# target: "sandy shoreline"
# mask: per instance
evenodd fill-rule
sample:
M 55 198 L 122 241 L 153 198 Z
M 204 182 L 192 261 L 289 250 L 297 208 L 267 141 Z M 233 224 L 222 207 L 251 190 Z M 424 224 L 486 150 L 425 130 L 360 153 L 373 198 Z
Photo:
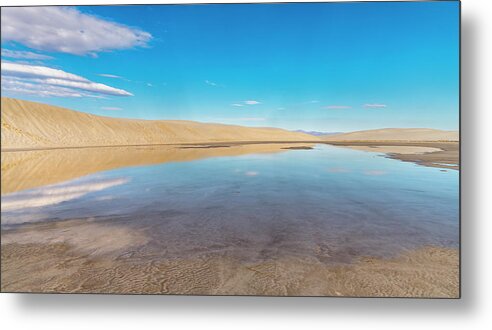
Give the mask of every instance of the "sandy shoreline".
M 103 219 L 80 219 L 53 221 L 15 226 L 9 229 L 2 228 L 1 263 L 2 274 L 1 291 L 6 292 L 167 294 L 237 295 L 307 296 L 421 297 L 444 298 L 457 298 L 459 294 L 459 249 L 451 247 L 428 246 L 406 249 L 387 257 L 373 257 L 361 255 L 349 261 L 331 261 L 317 257 L 326 253 L 324 244 L 314 246 L 309 254 L 276 253 L 272 255 L 257 255 L 253 258 L 240 258 L 223 250 L 211 248 L 205 253 L 175 254 L 165 255 L 164 250 L 171 250 L 171 245 L 161 252 L 150 252 L 148 245 L 155 244 L 148 232 L 155 230 L 145 225 L 137 227 L 131 226 L 132 220 L 112 219 L 110 223 Z
M 410 142 L 380 141 L 375 142 L 367 141 L 353 141 L 348 142 L 342 141 L 331 141 L 327 144 L 346 147 L 361 147 L 361 150 L 370 151 L 372 146 L 374 152 L 384 152 L 388 158 L 396 159 L 407 162 L 412 162 L 424 166 L 448 169 L 459 170 L 460 166 L 459 162 L 460 158 L 459 151 L 459 142 L 428 142 Z M 409 151 L 407 147 L 414 147 L 438 149 L 440 151 L 426 152 L 421 153 Z M 386 151 L 383 149 L 377 149 L 380 147 L 392 147 L 390 151 Z
M 111 293 L 148 294 L 252 295 L 289 296 L 348 296 L 457 298 L 459 294 L 459 258 L 457 249 L 426 247 L 404 253 L 395 258 L 385 259 L 366 257 L 347 265 L 330 265 L 297 258 L 283 258 L 252 263 L 244 263 L 228 258 L 219 257 L 188 259 L 137 260 L 129 253 L 114 257 L 102 255 L 90 255 L 64 242 L 49 244 L 27 243 L 2 243 L 2 275 L 1 292 Z
M 322 141 L 317 140 L 309 141 L 311 140 L 301 141 L 240 141 L 208 142 L 186 143 L 167 143 L 155 144 L 113 145 L 77 146 L 67 147 L 47 147 L 25 148 L 2 148 L 0 152 L 9 153 L 33 151 L 58 150 L 72 150 L 108 148 L 129 148 L 152 147 L 163 147 L 186 148 L 203 148 L 208 147 L 212 148 L 217 147 L 229 147 L 249 145 L 282 144 L 291 144 L 295 145 L 300 144 L 308 144 L 325 143 Z

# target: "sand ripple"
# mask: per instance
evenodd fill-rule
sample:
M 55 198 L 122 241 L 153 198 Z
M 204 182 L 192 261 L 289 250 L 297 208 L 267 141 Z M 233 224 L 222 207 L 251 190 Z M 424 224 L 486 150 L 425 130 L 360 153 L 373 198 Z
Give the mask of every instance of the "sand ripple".
M 336 266 L 294 258 L 288 258 L 252 263 L 242 263 L 230 258 L 213 257 L 209 258 L 148 260 L 129 256 L 118 258 L 110 258 L 103 255 L 89 256 L 65 243 L 44 244 L 36 243 L 7 243 L 2 246 L 2 292 L 57 292 L 173 294 L 315 296 L 436 297 L 456 298 L 459 294 L 458 250 L 430 247 L 410 251 L 392 259 L 362 258 L 353 264 Z

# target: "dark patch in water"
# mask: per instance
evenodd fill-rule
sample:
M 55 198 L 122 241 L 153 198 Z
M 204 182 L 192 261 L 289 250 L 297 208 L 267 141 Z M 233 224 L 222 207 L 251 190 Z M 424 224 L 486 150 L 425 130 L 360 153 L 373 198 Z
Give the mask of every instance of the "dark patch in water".
M 204 146 L 191 146 L 179 147 L 179 149 L 202 149 L 219 148 L 228 148 L 231 146 L 229 145 L 206 145 Z
M 313 147 L 303 146 L 295 146 L 293 147 L 289 147 L 281 148 L 281 149 L 298 150 L 310 150 L 314 149 Z

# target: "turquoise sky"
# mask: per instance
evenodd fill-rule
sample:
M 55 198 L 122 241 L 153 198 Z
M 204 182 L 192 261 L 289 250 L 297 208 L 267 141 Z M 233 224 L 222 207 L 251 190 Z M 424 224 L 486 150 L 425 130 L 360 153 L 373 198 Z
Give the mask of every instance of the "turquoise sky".
M 340 3 L 225 5 L 100 6 L 66 7 L 2 8 L 2 95 L 57 105 L 104 116 L 151 119 L 179 119 L 330 132 L 392 127 L 425 127 L 443 129 L 459 129 L 459 3 L 455 1 L 436 1 L 432 2 Z

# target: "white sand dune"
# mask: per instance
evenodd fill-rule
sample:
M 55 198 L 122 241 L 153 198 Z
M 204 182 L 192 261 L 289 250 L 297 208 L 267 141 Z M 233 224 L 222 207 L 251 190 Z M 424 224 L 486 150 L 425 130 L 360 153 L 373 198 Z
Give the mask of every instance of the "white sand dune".
M 325 141 L 417 141 L 459 141 L 459 131 L 448 131 L 424 128 L 386 128 L 384 129 L 380 129 L 359 131 L 326 136 L 320 137 Z
M 258 128 L 218 124 L 212 124 L 189 121 L 167 120 L 142 120 L 104 117 L 75 111 L 50 105 L 9 98 L 1 98 L 1 128 L 2 150 L 17 149 L 29 149 L 63 147 L 105 146 L 128 145 L 176 144 L 187 143 L 242 142 L 315 141 L 320 139 L 311 135 L 274 128 Z

